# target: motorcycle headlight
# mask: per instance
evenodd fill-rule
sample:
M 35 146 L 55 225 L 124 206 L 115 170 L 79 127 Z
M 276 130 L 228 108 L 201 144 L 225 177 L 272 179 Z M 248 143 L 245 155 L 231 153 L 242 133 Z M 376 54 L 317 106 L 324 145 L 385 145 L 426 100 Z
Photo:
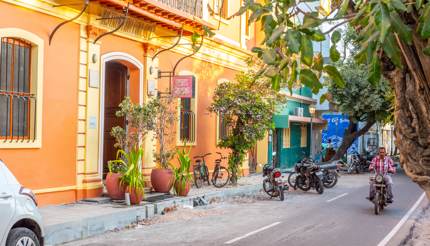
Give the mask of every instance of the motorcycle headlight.
M 375 177 L 375 181 L 378 183 L 382 183 L 384 179 L 382 175 L 378 175 Z

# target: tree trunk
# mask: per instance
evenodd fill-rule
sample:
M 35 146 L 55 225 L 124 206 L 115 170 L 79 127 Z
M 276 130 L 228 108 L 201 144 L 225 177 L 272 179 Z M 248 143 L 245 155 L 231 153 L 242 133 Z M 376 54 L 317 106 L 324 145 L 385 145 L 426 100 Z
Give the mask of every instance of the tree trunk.
M 395 69 L 391 71 L 385 71 L 385 75 L 391 83 L 394 89 L 396 97 L 395 120 L 395 131 L 396 141 L 400 154 L 400 162 L 407 175 L 415 182 L 427 192 L 428 197 L 430 197 L 430 81 L 430 57 L 424 55 L 422 51 L 425 46 L 425 42 L 415 35 L 412 46 L 407 45 L 397 38 L 397 41 L 402 52 L 404 60 L 407 65 L 404 69 Z
M 352 123 L 351 119 L 350 118 L 350 123 L 347 130 L 345 132 L 341 145 L 338 149 L 335 155 L 330 159 L 335 160 L 341 159 L 343 155 L 347 152 L 348 148 L 352 145 L 355 139 L 363 135 L 367 132 L 368 132 L 370 128 L 374 125 L 375 121 L 373 120 L 369 120 L 364 127 L 357 131 L 353 131 L 356 129 L 356 123 Z

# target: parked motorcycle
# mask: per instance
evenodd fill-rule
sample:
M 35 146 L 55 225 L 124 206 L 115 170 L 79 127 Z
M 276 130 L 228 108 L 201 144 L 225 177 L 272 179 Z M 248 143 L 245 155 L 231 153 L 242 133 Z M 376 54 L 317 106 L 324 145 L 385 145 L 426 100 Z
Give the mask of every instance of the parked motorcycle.
M 320 168 L 323 175 L 322 178 L 322 182 L 324 187 L 327 188 L 332 188 L 337 184 L 338 180 L 339 176 L 340 177 L 338 169 L 340 167 L 339 162 L 340 161 L 332 161 L 328 162 L 325 162 L 318 164 Z M 296 179 L 299 174 L 300 174 L 300 170 L 302 165 L 315 165 L 315 164 L 312 159 L 308 158 L 304 158 L 301 162 L 296 164 L 294 172 L 290 173 L 288 180 L 289 185 L 295 189 L 297 189 L 296 183 Z
M 265 177 L 263 181 L 263 188 L 266 193 L 271 197 L 279 197 L 282 202 L 284 199 L 284 190 L 288 190 L 288 186 L 284 184 L 284 182 L 282 179 L 282 174 L 280 170 L 281 169 L 275 168 L 270 164 L 266 164 L 263 168 L 263 177 Z
M 318 193 L 321 194 L 324 192 L 324 188 L 323 181 L 324 175 L 320 167 L 307 158 L 306 160 L 296 164 L 295 167 L 295 174 L 290 174 L 289 179 L 290 186 L 292 183 L 294 190 L 298 188 L 304 191 L 308 191 L 312 188 L 315 188 Z
M 385 182 L 384 177 L 383 175 L 378 174 L 374 177 L 370 177 L 370 180 L 373 184 L 375 188 L 375 194 L 373 200 L 371 201 L 374 205 L 374 212 L 377 216 L 388 204 L 387 199 L 388 201 L 388 196 Z

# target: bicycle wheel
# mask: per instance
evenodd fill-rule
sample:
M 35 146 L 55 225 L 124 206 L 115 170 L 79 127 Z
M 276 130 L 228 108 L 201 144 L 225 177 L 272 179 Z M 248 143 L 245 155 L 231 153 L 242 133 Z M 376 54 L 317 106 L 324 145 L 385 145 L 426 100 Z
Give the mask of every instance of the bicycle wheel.
M 221 166 L 220 168 L 215 169 L 212 177 L 212 182 L 215 187 L 219 188 L 223 187 L 228 183 L 230 176 L 229 172 L 227 168 Z
M 202 174 L 204 175 L 203 180 L 203 181 L 207 182 L 208 185 L 210 185 L 209 175 L 209 171 L 206 165 L 204 165 L 200 168 L 202 168 Z
M 200 171 L 199 169 L 194 169 L 193 173 L 194 175 L 194 181 L 196 188 L 201 188 L 203 185 L 203 181 L 201 176 Z

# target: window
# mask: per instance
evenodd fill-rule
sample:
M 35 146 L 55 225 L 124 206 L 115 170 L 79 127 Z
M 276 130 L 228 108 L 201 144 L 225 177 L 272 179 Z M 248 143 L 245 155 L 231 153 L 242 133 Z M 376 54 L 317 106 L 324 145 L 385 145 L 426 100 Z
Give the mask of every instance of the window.
M 190 98 L 181 98 L 180 101 L 180 141 L 183 142 L 191 143 L 195 142 L 195 115 L 193 111 L 192 110 L 192 99 Z
M 286 148 L 290 148 L 290 128 L 284 128 L 283 131 L 283 147 Z
M 307 126 L 301 126 L 301 145 L 299 146 L 303 147 L 307 147 Z
M 35 137 L 32 131 L 36 128 L 30 123 L 34 123 L 34 117 L 36 100 L 35 95 L 31 93 L 31 56 L 32 44 L 22 39 L 6 37 L 1 38 L 0 59 L 0 139 L 11 140 L 28 140 Z
M 42 143 L 43 78 L 44 62 L 44 40 L 36 35 L 25 30 L 17 28 L 0 28 L 0 149 L 9 148 L 40 148 Z
M 197 119 L 197 80 L 195 76 L 191 72 L 187 71 L 181 71 L 178 75 L 187 75 L 193 77 L 193 89 L 192 98 L 182 98 L 178 99 L 178 107 L 177 140 L 177 145 L 180 146 L 184 144 L 184 142 L 190 145 L 195 145 L 197 141 L 196 131 Z
M 215 15 L 219 15 L 222 18 L 227 19 L 228 17 L 228 6 L 229 8 L 228 0 L 214 0 L 214 9 Z

